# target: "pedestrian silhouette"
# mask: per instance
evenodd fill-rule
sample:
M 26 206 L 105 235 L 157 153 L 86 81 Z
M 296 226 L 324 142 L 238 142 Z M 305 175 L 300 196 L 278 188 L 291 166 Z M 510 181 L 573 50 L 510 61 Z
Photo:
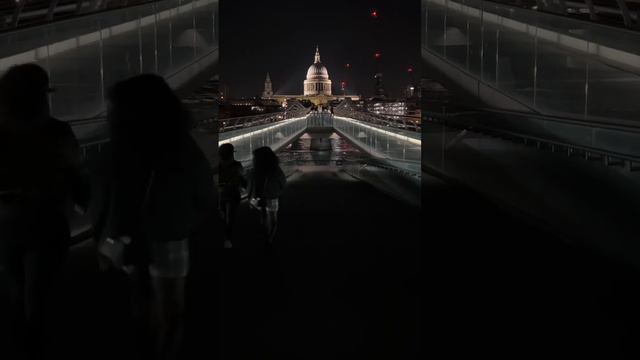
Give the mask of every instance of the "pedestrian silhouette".
M 259 211 L 264 233 L 266 248 L 271 248 L 276 233 L 278 222 L 279 200 L 286 184 L 286 178 L 282 170 L 279 165 L 279 160 L 277 156 L 270 147 L 260 147 L 253 151 L 253 169 L 250 179 L 249 194 L 250 204 Z
M 190 266 L 189 239 L 202 223 L 209 220 L 205 217 L 215 212 L 212 171 L 206 157 L 190 135 L 191 122 L 187 111 L 163 78 L 156 75 L 143 74 L 116 84 L 109 94 L 108 118 L 111 132 L 111 144 L 103 159 L 100 203 L 96 205 L 95 228 L 98 235 L 100 256 L 118 270 L 123 270 L 130 276 L 134 298 L 133 315 L 141 322 L 150 317 L 151 323 L 147 324 L 153 344 L 154 359 L 178 359 L 184 331 L 185 285 Z M 151 294 L 144 293 L 149 285 Z
M 225 227 L 225 241 L 224 246 L 228 248 L 232 247 L 233 235 L 233 227 L 237 211 L 241 198 L 241 189 L 247 187 L 247 182 L 244 176 L 244 170 L 242 164 L 238 161 L 234 159 L 234 146 L 228 142 L 220 146 L 219 150 L 218 183 L 220 200 L 219 201 L 219 210 L 224 221 Z
M 11 308 L 9 312 L 14 338 L 12 343 L 18 345 L 17 351 L 24 353 L 30 358 L 41 358 L 43 349 L 43 331 L 44 309 L 52 290 L 52 281 L 63 263 L 70 243 L 70 231 L 68 217 L 75 205 L 86 206 L 88 190 L 78 143 L 69 125 L 50 116 L 48 94 L 51 90 L 47 72 L 36 64 L 24 64 L 12 67 L 0 79 L 0 270 L 8 276 Z

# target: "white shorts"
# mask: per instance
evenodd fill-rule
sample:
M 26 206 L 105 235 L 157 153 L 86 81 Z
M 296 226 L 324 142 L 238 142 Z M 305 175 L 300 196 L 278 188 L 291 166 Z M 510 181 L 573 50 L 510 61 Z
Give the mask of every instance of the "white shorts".
M 189 271 L 189 254 L 188 239 L 183 240 L 157 243 L 152 243 L 150 247 L 150 253 L 151 259 L 149 266 L 149 271 L 151 276 L 156 277 L 177 278 L 186 277 Z
M 277 198 L 275 199 L 269 199 L 265 200 L 265 207 L 266 211 L 273 212 L 277 212 L 279 209 L 279 202 Z

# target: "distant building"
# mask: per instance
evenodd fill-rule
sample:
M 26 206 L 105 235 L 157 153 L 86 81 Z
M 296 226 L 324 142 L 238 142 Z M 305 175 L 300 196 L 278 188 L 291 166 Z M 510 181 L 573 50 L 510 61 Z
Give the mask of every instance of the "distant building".
M 366 111 L 377 114 L 390 115 L 407 115 L 409 111 L 409 105 L 407 101 L 402 99 L 379 99 L 373 98 L 365 102 L 364 106 Z
M 385 98 L 387 97 L 387 93 L 384 87 L 383 78 L 383 74 L 381 73 L 377 73 L 374 77 L 375 81 L 374 96 L 376 98 Z
M 270 78 L 269 73 L 267 73 L 264 85 L 264 89 L 262 94 L 262 98 L 265 99 L 270 99 L 274 96 L 273 95 L 272 83 Z
M 316 50 L 313 64 L 309 68 L 307 72 L 306 78 L 303 83 L 303 95 L 273 95 L 272 98 L 277 100 L 282 103 L 289 99 L 295 99 L 300 101 L 301 103 L 310 102 L 315 105 L 320 105 L 325 106 L 330 102 L 334 100 L 340 100 L 349 98 L 355 101 L 360 100 L 360 95 L 332 95 L 332 85 L 327 68 L 322 64 L 318 46 Z M 265 89 L 266 91 L 266 82 Z
M 412 84 L 406 86 L 404 93 L 405 98 L 419 98 L 421 93 L 420 88 Z
M 319 95 L 330 96 L 332 95 L 331 83 L 326 67 L 321 63 L 319 49 L 317 46 L 316 50 L 314 63 L 309 68 L 307 72 L 307 76 L 304 82 L 304 96 L 315 96 Z

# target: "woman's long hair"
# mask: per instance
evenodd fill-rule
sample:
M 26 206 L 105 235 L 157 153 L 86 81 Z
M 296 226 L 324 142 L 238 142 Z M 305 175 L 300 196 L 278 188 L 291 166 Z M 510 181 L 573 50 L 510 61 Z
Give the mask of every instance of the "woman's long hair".
M 110 91 L 108 115 L 112 139 L 114 146 L 124 148 L 141 153 L 155 153 L 174 150 L 181 145 L 181 141 L 188 132 L 191 125 L 190 117 L 180 100 L 162 77 L 152 74 L 142 74 L 117 83 Z
M 262 176 L 268 176 L 274 173 L 277 169 L 279 165 L 279 160 L 277 156 L 270 147 L 265 146 L 258 148 L 253 151 L 253 159 L 254 171 L 258 174 Z
M 162 77 L 150 74 L 142 74 L 120 82 L 111 89 L 109 96 L 108 120 L 111 132 L 111 171 L 115 212 L 126 213 L 140 209 L 153 178 L 154 171 L 164 167 L 183 166 L 178 155 L 189 145 L 189 115 L 178 98 Z
M 263 196 L 264 185 L 269 178 L 271 176 L 275 173 L 279 165 L 279 160 L 277 156 L 270 147 L 261 147 L 253 150 L 253 185 L 256 196 L 260 197 Z

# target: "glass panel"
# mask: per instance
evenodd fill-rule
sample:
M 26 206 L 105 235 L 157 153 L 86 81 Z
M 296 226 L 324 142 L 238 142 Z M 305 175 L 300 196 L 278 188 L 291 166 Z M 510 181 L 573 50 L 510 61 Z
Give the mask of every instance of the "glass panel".
M 427 8 L 427 46 L 433 51 L 444 56 L 444 50 L 445 46 L 444 39 L 444 32 L 446 12 L 444 8 L 433 4 L 430 1 Z
M 498 38 L 500 34 L 498 27 L 490 23 L 485 22 L 483 25 L 482 40 L 483 47 L 482 50 L 482 72 L 481 77 L 484 82 L 495 85 L 496 81 L 497 67 L 498 63 L 497 50 Z
M 193 7 L 193 3 L 182 1 L 182 5 L 176 16 L 174 18 L 172 24 L 172 57 L 173 67 L 172 71 L 176 71 L 180 69 L 191 62 L 195 57 L 194 45 L 196 40 L 196 35 L 193 28 L 194 20 Z
M 213 29 L 213 12 L 210 6 L 203 6 L 206 2 L 200 0 L 196 2 L 195 20 L 196 38 L 196 55 L 201 56 L 210 50 L 211 46 L 214 42 Z
M 82 19 L 74 22 L 72 27 L 70 23 L 64 23 L 57 27 L 52 27 L 48 30 L 55 33 L 80 34 L 84 35 L 70 37 L 74 40 L 64 44 L 52 45 L 48 47 L 50 56 L 48 61 L 50 81 L 56 91 L 51 94 L 51 110 L 53 116 L 65 120 L 94 117 L 100 114 L 103 108 L 103 97 L 101 75 L 101 57 L 99 23 L 94 19 Z
M 535 33 L 535 26 L 528 30 L 534 33 L 511 30 L 503 27 L 499 34 L 498 42 L 498 60 L 497 87 L 514 97 L 528 104 L 533 105 L 535 57 L 536 52 Z M 535 25 L 538 20 L 529 13 L 525 14 L 521 12 L 509 12 L 503 11 L 500 15 L 507 21 L 511 21 Z
M 466 69 L 467 68 L 468 42 L 468 20 L 465 14 L 450 10 L 446 20 L 446 32 L 445 36 L 446 40 L 446 55 L 447 59 Z
M 147 73 L 157 73 L 158 70 L 156 62 L 156 15 L 154 6 L 148 6 L 150 7 L 141 8 L 138 13 L 140 21 L 139 31 L 140 47 L 140 57 L 142 65 L 142 72 Z
M 589 62 L 588 106 L 587 109 L 588 117 L 595 120 L 603 120 L 613 118 L 634 121 L 638 121 L 638 114 L 640 114 L 640 103 L 638 100 L 638 94 L 640 94 L 640 74 L 628 71 L 602 63 Z

